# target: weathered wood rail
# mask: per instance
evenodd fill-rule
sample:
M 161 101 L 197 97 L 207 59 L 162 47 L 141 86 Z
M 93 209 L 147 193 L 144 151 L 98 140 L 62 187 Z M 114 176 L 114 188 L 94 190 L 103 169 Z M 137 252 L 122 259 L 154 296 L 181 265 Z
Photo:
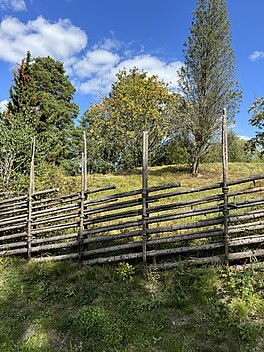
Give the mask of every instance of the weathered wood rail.
M 110 190 L 115 189 L 113 185 L 92 190 L 87 190 L 66 195 L 57 195 L 58 189 L 46 190 L 23 196 L 0 200 L 0 256 L 19 255 L 35 261 L 44 261 L 70 259 L 79 260 L 88 264 L 105 263 L 128 260 L 136 260 L 158 268 L 175 266 L 179 260 L 192 264 L 208 263 L 226 260 L 230 261 L 249 258 L 253 256 L 260 257 L 264 256 L 264 195 L 264 174 L 227 182 L 228 191 L 227 196 L 227 222 L 229 238 L 228 245 L 228 255 L 226 259 L 224 231 L 224 198 L 222 182 L 197 188 L 181 189 L 179 182 L 140 189 L 127 192 L 106 195 Z M 97 193 L 103 195 L 92 199 L 88 197 Z M 242 190 L 239 186 L 246 186 Z
M 84 134 L 84 149 L 82 163 L 82 179 L 80 192 L 64 195 L 58 195 L 59 189 L 51 189 L 36 192 L 34 186 L 34 139 L 32 145 L 32 155 L 29 194 L 8 199 L 6 192 L 0 193 L 0 231 L 0 256 L 22 256 L 35 261 L 44 261 L 72 259 L 89 265 L 122 261 L 140 261 L 145 265 L 157 268 L 173 267 L 182 261 L 189 265 L 219 262 L 229 262 L 264 256 L 264 174 L 251 176 L 235 180 L 228 180 L 227 146 L 225 120 L 227 116 L 224 112 L 223 125 L 223 182 L 194 188 L 184 189 L 179 182 L 148 187 L 148 148 L 147 133 L 144 132 L 142 182 L 142 188 L 127 192 L 107 194 L 116 187 L 112 185 L 94 189 L 87 189 L 86 150 L 86 139 Z

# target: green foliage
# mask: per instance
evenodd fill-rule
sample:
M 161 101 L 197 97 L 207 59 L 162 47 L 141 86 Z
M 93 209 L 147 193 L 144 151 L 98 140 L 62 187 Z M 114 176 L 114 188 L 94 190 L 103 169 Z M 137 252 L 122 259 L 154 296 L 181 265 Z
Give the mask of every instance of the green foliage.
M 91 338 L 93 339 L 95 343 L 100 344 L 102 347 L 108 344 L 109 348 L 118 346 L 120 341 L 122 340 L 122 327 L 119 319 L 115 319 L 115 315 L 107 313 L 107 310 L 101 307 L 96 307 L 89 306 L 81 308 L 77 315 L 75 322 L 76 326 L 75 328 L 79 333 L 82 337 Z
M 188 152 L 186 147 L 182 140 L 178 135 L 174 135 L 173 137 L 163 143 L 160 149 L 160 157 L 156 160 L 155 165 L 166 165 L 179 164 L 183 165 L 184 164 L 188 164 Z
M 231 45 L 231 41 L 230 24 L 226 8 L 226 2 L 223 0 L 199 0 L 194 16 L 189 38 L 184 50 L 184 56 L 185 60 L 184 65 L 179 71 L 179 85 L 186 102 L 182 107 L 183 112 L 179 122 L 180 135 L 186 146 L 189 156 L 189 161 L 192 166 L 193 173 L 197 175 L 201 159 L 207 152 L 209 144 L 220 131 L 222 111 L 224 107 L 227 109 L 229 120 L 232 120 L 237 110 L 238 105 L 241 99 L 241 92 L 235 79 L 234 55 Z
M 3 121 L 5 125 L 22 122 L 22 128 L 25 127 L 30 130 L 29 138 L 34 135 L 37 140 L 37 154 L 40 159 L 59 165 L 63 162 L 67 169 L 68 164 L 64 161 L 73 161 L 71 151 L 75 145 L 73 140 L 74 120 L 77 117 L 79 110 L 76 104 L 72 102 L 73 96 L 75 90 L 65 73 L 65 70 L 62 63 L 49 57 L 39 57 L 32 59 L 29 51 L 26 58 L 14 71 L 14 84 L 10 89 L 10 99 Z M 68 167 L 68 171 L 72 172 L 72 167 Z
M 78 107 L 72 101 L 75 90 L 67 77 L 62 63 L 49 57 L 40 57 L 33 59 L 28 51 L 26 58 L 14 70 L 14 82 L 9 91 L 10 99 L 5 112 L 0 115 L 0 189 L 11 189 L 19 193 L 28 188 L 28 181 L 24 178 L 29 175 L 29 167 L 31 159 L 31 138 L 36 135 L 36 153 L 35 162 L 37 173 L 47 178 L 43 173 L 44 169 L 50 174 L 56 164 L 68 175 L 78 175 L 80 167 L 80 153 L 82 149 L 80 131 L 74 127 L 74 119 L 78 113 Z
M 23 176 L 28 175 L 31 157 L 31 141 L 32 129 L 23 120 L 22 116 L 18 114 L 15 120 L 6 121 L 3 117 L 0 121 L 0 189 L 7 190 L 19 191 L 20 187 L 23 189 L 26 185 L 22 182 Z
M 119 262 L 118 268 L 116 270 L 117 275 L 123 280 L 132 280 L 135 272 L 135 268 L 131 265 L 129 263 L 121 262 L 120 264 Z
M 263 129 L 264 125 L 264 96 L 260 98 L 256 98 L 255 102 L 252 105 L 249 110 L 249 112 L 253 112 L 253 116 L 251 117 L 249 121 L 251 125 L 256 127 L 260 130 L 256 133 L 256 137 L 251 139 L 250 143 L 250 147 L 253 151 L 254 150 L 260 149 L 262 155 L 264 155 L 264 132 L 260 131 Z
M 239 137 L 238 137 L 232 130 L 228 132 L 228 158 L 229 162 L 247 162 L 260 161 L 259 156 L 255 153 L 251 152 L 248 147 L 248 142 L 245 140 Z
M 254 294 L 255 278 L 254 271 L 251 269 L 244 272 L 235 272 L 232 268 L 228 268 L 227 273 L 223 276 L 226 278 L 226 282 L 227 286 L 231 293 L 243 299 L 247 299 L 250 295 Z
M 231 129 L 228 133 L 228 159 L 230 163 L 239 162 L 261 162 L 261 157 L 257 151 L 252 151 L 249 147 L 249 143 L 245 140 L 236 135 Z M 222 158 L 222 144 L 220 140 L 211 143 L 209 147 L 207 155 L 201 160 L 204 162 L 221 162 Z
M 22 112 L 24 118 L 34 129 L 37 134 L 49 130 L 56 129 L 56 132 L 66 130 L 74 126 L 73 120 L 78 114 L 78 108 L 76 104 L 71 102 L 75 90 L 65 73 L 65 70 L 62 63 L 49 57 L 38 57 L 32 60 L 29 52 L 25 58 L 16 70 L 14 70 L 14 84 L 10 89 L 10 99 L 8 106 L 7 114 L 15 115 Z
M 228 291 L 233 298 L 230 303 L 227 317 L 230 325 L 231 326 L 236 328 L 242 340 L 253 345 L 257 338 L 263 334 L 263 326 L 258 323 L 258 320 L 255 316 L 262 313 L 264 308 L 261 296 L 263 292 L 263 270 L 255 270 L 253 266 L 250 266 L 249 268 L 242 271 L 235 271 L 232 267 L 223 272 L 224 281 Z
M 103 99 L 101 103 L 93 105 L 90 109 L 86 111 L 82 119 L 81 124 L 88 132 L 89 149 L 93 151 L 92 160 L 89 161 L 92 168 L 96 171 L 101 171 L 119 169 L 128 169 L 142 165 L 142 139 L 143 131 L 149 130 L 150 140 L 149 144 L 150 158 L 150 162 L 154 161 L 159 157 L 161 144 L 170 137 L 173 129 L 173 124 L 175 112 L 181 99 L 176 93 L 171 92 L 166 84 L 155 76 L 148 77 L 146 72 L 141 72 L 137 69 L 133 68 L 128 73 L 125 69 L 117 74 L 117 80 L 113 83 L 111 91 L 108 97 Z
M 230 163 L 237 163 L 260 162 L 264 159 L 258 149 L 252 149 L 250 141 L 243 139 L 236 135 L 232 129 L 228 133 L 228 159 Z M 157 160 L 156 165 L 160 165 L 162 164 L 166 165 L 179 164 L 188 164 L 189 161 L 188 150 L 182 139 L 179 137 L 175 137 L 175 140 L 169 141 L 163 145 L 164 152 L 161 157 L 161 158 Z M 222 144 L 219 138 L 208 144 L 208 150 L 206 154 L 201 158 L 201 163 L 218 163 L 222 161 Z

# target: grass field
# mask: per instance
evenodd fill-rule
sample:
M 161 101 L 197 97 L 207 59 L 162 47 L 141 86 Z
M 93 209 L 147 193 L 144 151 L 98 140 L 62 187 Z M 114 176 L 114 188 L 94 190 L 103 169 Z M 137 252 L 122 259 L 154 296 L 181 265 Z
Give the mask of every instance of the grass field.
M 187 166 L 183 165 L 178 166 L 176 165 L 169 166 L 151 167 L 149 169 L 149 186 L 153 186 L 163 184 L 174 182 L 181 182 L 182 187 L 194 187 L 222 181 L 222 167 L 221 163 L 201 164 L 200 174 L 198 177 L 194 177 L 190 174 Z M 105 174 L 88 174 L 88 189 L 109 185 L 115 183 L 117 192 L 121 192 L 141 188 L 142 184 L 141 175 L 141 169 L 136 169 L 125 173 Z M 52 172 L 45 175 L 41 175 L 41 179 L 36 178 L 36 185 L 37 189 L 45 189 L 55 187 L 59 187 L 62 194 L 78 191 L 81 189 L 81 177 L 66 177 L 52 173 Z M 264 163 L 229 163 L 229 179 L 232 180 L 238 178 L 257 174 L 264 173 Z
M 183 188 L 196 187 L 222 181 L 222 165 L 219 163 L 212 163 L 210 164 L 205 164 L 201 166 L 200 175 L 197 177 L 193 177 L 188 171 L 187 167 L 181 166 L 172 166 L 150 167 L 149 170 L 149 186 L 154 186 L 159 184 L 163 184 L 180 181 Z M 141 170 L 137 169 L 126 173 L 124 178 L 124 174 L 91 175 L 88 178 L 89 185 L 91 188 L 109 184 L 115 184 L 118 192 L 134 189 L 141 188 Z M 237 178 L 264 173 L 264 163 L 229 163 L 229 179 L 233 180 Z
M 226 351 L 264 351 L 263 321 L 264 305 L 263 299 L 264 287 L 264 271 L 251 269 L 240 272 L 215 266 L 196 268 L 188 268 L 180 267 L 174 270 L 159 273 L 155 272 L 142 272 L 142 268 L 122 265 L 78 268 L 70 262 L 47 264 L 27 264 L 22 260 L 1 260 L 0 269 L 0 351 L 7 352 L 101 351 L 125 351 L 130 352 L 153 351 L 176 352 L 198 351 L 203 352 Z
M 159 351 L 166 352 L 264 352 L 264 269 L 251 267 L 241 271 L 220 266 L 206 266 L 194 268 L 179 267 L 175 269 L 162 272 L 146 271 L 141 267 L 122 263 L 110 266 L 80 267 L 71 262 L 38 264 L 28 263 L 21 259 L 0 259 L 0 352 L 60 352 L 64 351 L 123 352 Z M 221 164 L 216 164 L 202 165 L 200 177 L 195 178 L 189 175 L 184 168 L 170 166 L 149 169 L 149 186 L 178 181 L 185 187 L 193 187 L 221 181 Z M 140 169 L 123 175 L 89 175 L 89 188 L 115 183 L 117 187 L 117 192 L 140 188 L 141 183 Z M 264 172 L 264 164 L 231 164 L 229 170 L 230 180 Z M 65 178 L 62 184 L 65 190 L 78 189 L 79 179 Z

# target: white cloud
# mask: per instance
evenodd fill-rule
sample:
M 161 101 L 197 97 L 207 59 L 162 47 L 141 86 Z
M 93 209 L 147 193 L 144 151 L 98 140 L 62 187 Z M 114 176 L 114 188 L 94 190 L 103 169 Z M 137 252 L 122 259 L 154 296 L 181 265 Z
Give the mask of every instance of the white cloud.
M 90 77 L 96 75 L 102 76 L 106 74 L 118 63 L 120 59 L 119 55 L 106 50 L 100 49 L 92 51 L 88 51 L 85 57 L 84 57 L 74 65 L 74 69 L 75 73 L 78 77 Z
M 73 69 L 76 75 L 80 77 L 83 81 L 78 88 L 80 92 L 88 94 L 95 94 L 99 91 L 105 94 L 109 92 L 112 83 L 115 79 L 116 73 L 124 68 L 127 70 L 136 67 L 141 70 L 147 71 L 149 75 L 158 75 L 158 77 L 166 82 L 168 82 L 173 89 L 177 89 L 177 70 L 181 67 L 182 63 L 178 61 L 167 63 L 159 58 L 148 54 L 138 55 L 127 60 L 123 59 L 119 56 L 110 52 L 107 53 L 101 50 L 97 50 L 92 52 L 88 52 L 85 58 L 78 62 Z M 84 81 L 83 78 L 87 78 Z M 85 59 L 89 58 L 89 60 Z
M 122 43 L 118 40 L 113 37 L 114 38 L 105 38 L 101 41 L 98 43 L 94 45 L 93 49 L 95 50 L 99 48 L 102 49 L 112 51 L 110 50 L 115 50 L 119 49 L 122 45 L 124 43 Z
M 264 51 L 254 51 L 249 57 L 250 60 L 254 62 L 255 61 L 261 59 L 263 59 L 264 57 Z
M 0 21 L 0 59 L 13 64 L 18 63 L 25 57 L 27 51 L 30 51 L 33 57 L 44 56 L 50 56 L 55 59 L 63 61 L 67 72 L 71 80 L 81 93 L 88 94 L 97 94 L 99 91 L 106 94 L 110 91 L 112 82 L 115 80 L 117 72 L 124 68 L 129 69 L 135 67 L 141 70 L 147 71 L 149 75 L 157 75 L 166 82 L 170 82 L 172 88 L 177 89 L 177 78 L 176 73 L 182 63 L 178 61 L 167 62 L 154 55 L 146 54 L 143 47 L 135 48 L 139 43 L 132 42 L 127 44 L 118 41 L 111 32 L 109 38 L 104 38 L 89 49 L 87 47 L 87 34 L 81 29 L 73 25 L 69 19 L 61 19 L 56 22 L 50 22 L 41 16 L 34 20 L 29 21 L 25 23 L 14 17 L 9 16 Z M 86 54 L 79 54 L 85 49 Z
M 54 23 L 49 22 L 41 16 L 36 19 L 25 24 L 14 17 L 7 17 L 0 22 L 0 59 L 13 63 L 19 62 L 25 55 L 28 50 L 30 51 L 33 57 L 40 56 L 45 56 L 49 55 L 56 59 L 62 60 L 66 60 L 86 47 L 87 43 L 87 34 L 79 28 L 74 26 L 68 19 L 60 20 Z
M 97 43 L 81 57 L 73 57 L 65 62 L 66 71 L 71 78 L 80 93 L 98 95 L 98 91 L 104 94 L 108 94 L 111 88 L 111 84 L 115 81 L 117 72 L 125 68 L 127 71 L 135 66 L 140 70 L 144 70 L 150 75 L 157 75 L 162 80 L 170 84 L 171 88 L 177 89 L 177 70 L 182 66 L 182 62 L 179 61 L 167 62 L 156 56 L 144 53 L 144 50 L 141 45 L 137 51 L 132 43 L 126 44 L 121 42 L 114 38 L 112 33 L 112 38 L 105 38 Z
M 252 137 L 240 135 L 238 135 L 239 138 L 243 140 L 247 140 L 246 141 L 251 139 Z
M 26 11 L 27 9 L 26 4 L 24 0 L 0 0 L 0 8 L 5 9 L 10 9 L 17 12 L 22 11 Z
M 108 80 L 105 80 L 102 76 L 98 76 L 94 78 L 92 78 L 90 79 L 85 82 L 81 83 L 79 90 L 81 93 L 88 94 L 98 94 L 99 92 L 104 93 L 106 93 L 110 91 L 112 81 Z
M 23 0 L 11 0 L 10 2 L 11 6 L 14 11 L 25 11 L 27 9 L 26 6 L 25 1 Z
M 0 112 L 2 112 L 6 110 L 6 104 L 9 102 L 6 100 L 2 100 L 4 101 L 0 101 Z
M 131 59 L 121 62 L 117 68 L 118 70 L 124 68 L 129 69 L 135 67 L 148 72 L 150 76 L 151 75 L 158 75 L 158 77 L 166 82 L 170 82 L 172 88 L 177 88 L 177 81 L 176 72 L 182 65 L 182 63 L 178 61 L 170 62 L 172 63 L 167 63 L 159 58 L 148 54 L 144 54 L 135 57 Z

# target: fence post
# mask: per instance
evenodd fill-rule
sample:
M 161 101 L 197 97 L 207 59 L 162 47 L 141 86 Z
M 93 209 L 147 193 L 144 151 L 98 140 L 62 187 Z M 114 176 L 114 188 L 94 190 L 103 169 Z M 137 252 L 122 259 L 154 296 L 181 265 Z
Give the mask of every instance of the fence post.
M 32 207 L 34 188 L 35 188 L 34 183 L 34 167 L 35 147 L 35 137 L 33 137 L 32 140 L 31 151 L 32 155 L 31 159 L 30 176 L 30 181 L 28 199 L 28 211 L 27 230 L 27 254 L 28 260 L 30 260 L 32 255 L 31 251 L 32 239 Z
M 224 204 L 223 208 L 224 224 L 224 235 L 225 261 L 228 265 L 229 257 L 229 244 L 228 223 L 228 217 L 229 213 L 228 208 L 228 157 L 227 124 L 227 114 L 226 109 L 223 109 L 222 126 L 222 157 L 223 179 L 223 184 L 222 188 L 223 194 L 223 200 Z
M 145 266 L 147 259 L 147 232 L 148 228 L 147 219 L 148 215 L 147 212 L 148 204 L 147 200 L 148 196 L 148 132 L 146 131 L 144 132 L 143 133 L 143 157 L 142 178 L 142 243 L 143 259 L 143 263 Z
M 84 205 L 85 195 L 84 188 L 85 190 L 84 181 L 85 180 L 84 173 L 84 166 L 85 162 L 84 153 L 82 153 L 82 162 L 81 181 L 81 188 L 80 207 L 80 215 L 79 234 L 79 261 L 81 262 L 83 255 L 83 240 L 84 222 Z
M 83 134 L 84 150 L 84 178 L 83 183 L 84 181 L 84 192 L 88 191 L 87 190 L 87 146 L 86 133 L 84 130 Z
M 84 203 L 87 197 L 87 154 L 86 135 L 84 131 L 83 134 L 83 145 L 82 160 L 81 185 L 81 189 L 80 210 L 80 215 L 79 236 L 79 262 L 81 262 L 83 257 L 83 234 L 85 226 L 84 227 L 85 211 L 85 205 Z

